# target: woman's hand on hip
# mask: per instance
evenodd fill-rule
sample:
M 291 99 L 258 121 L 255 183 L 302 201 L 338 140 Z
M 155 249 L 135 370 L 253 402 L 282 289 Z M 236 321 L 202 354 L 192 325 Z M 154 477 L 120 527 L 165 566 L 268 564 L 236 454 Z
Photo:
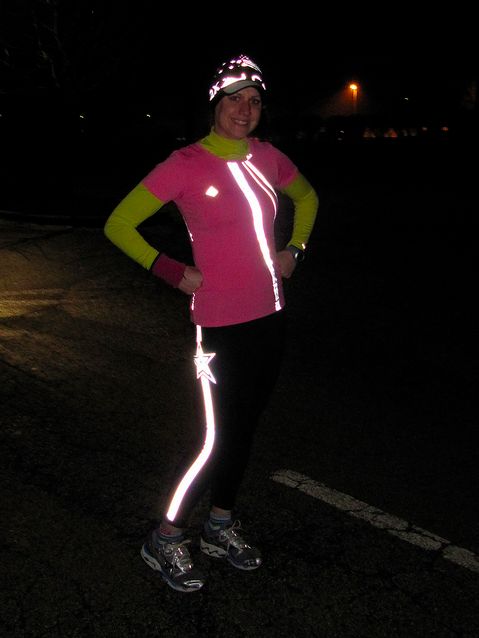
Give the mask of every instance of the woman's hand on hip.
M 191 295 L 201 286 L 203 279 L 201 272 L 195 267 L 191 266 L 186 266 L 183 277 L 178 286 L 179 289 L 186 294 Z
M 289 279 L 292 275 L 296 267 L 296 261 L 290 251 L 286 250 L 281 251 L 277 252 L 276 256 L 280 269 L 282 277 Z

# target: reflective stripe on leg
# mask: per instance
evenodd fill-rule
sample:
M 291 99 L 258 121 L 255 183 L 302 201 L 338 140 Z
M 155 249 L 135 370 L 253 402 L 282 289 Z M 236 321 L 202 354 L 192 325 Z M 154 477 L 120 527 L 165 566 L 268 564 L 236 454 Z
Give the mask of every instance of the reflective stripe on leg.
M 202 336 L 201 327 L 197 325 L 197 347 L 196 354 L 194 358 L 197 369 L 197 377 L 201 383 L 205 411 L 206 429 L 205 441 L 201 452 L 189 468 L 179 484 L 172 498 L 167 511 L 166 517 L 170 522 L 174 521 L 183 500 L 190 487 L 201 470 L 205 465 L 209 458 L 214 445 L 215 435 L 215 422 L 213 404 L 210 385 L 211 382 L 217 383 L 208 365 L 215 355 L 215 353 L 204 353 L 202 347 Z

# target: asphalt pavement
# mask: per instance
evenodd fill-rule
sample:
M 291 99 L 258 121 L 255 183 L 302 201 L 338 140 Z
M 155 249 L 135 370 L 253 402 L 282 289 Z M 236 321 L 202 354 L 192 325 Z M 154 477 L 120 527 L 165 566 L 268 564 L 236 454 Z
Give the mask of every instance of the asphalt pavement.
M 419 159 L 401 171 L 384 161 L 357 173 L 351 156 L 346 170 L 322 189 L 320 215 L 305 261 L 285 286 L 291 332 L 284 366 L 270 406 L 263 418 L 237 509 L 244 527 L 263 550 L 264 566 L 249 574 L 199 554 L 196 539 L 208 503 L 202 503 L 192 519 L 192 551 L 209 577 L 204 590 L 187 596 L 173 591 L 139 558 L 140 546 L 153 523 L 183 449 L 193 437 L 193 334 L 185 298 L 124 257 L 104 238 L 100 224 L 35 223 L 9 215 L 0 222 L 0 334 L 2 585 L 0 604 L 2 635 L 14 638 L 200 636 L 358 638 L 476 638 L 479 634 L 479 568 L 476 326 L 474 311 L 477 195 L 461 172 L 449 173 L 439 158 L 421 180 Z M 178 254 L 186 251 L 182 225 L 174 218 L 145 226 L 144 233 L 153 243 L 173 245 Z M 464 561 L 450 560 L 452 547 L 463 550 Z M 297 481 L 276 480 L 280 476 L 304 477 Z M 288 225 L 287 205 L 280 214 Z M 412 542 L 418 535 L 432 542 Z

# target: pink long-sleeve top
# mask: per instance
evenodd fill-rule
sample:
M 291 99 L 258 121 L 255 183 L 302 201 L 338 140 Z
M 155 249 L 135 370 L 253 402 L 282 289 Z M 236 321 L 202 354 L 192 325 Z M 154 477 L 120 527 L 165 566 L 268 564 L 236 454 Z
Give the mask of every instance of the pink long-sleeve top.
M 299 171 L 287 156 L 270 144 L 254 139 L 249 139 L 249 153 L 241 160 L 226 160 L 210 152 L 199 143 L 192 144 L 174 152 L 147 175 L 141 183 L 162 202 L 174 201 L 182 215 L 189 232 L 195 265 L 203 274 L 203 283 L 193 296 L 191 302 L 191 314 L 193 323 L 204 326 L 222 326 L 253 320 L 276 312 L 284 306 L 284 300 L 280 270 L 275 260 L 274 221 L 277 208 L 277 196 L 274 190 L 280 190 L 292 182 Z

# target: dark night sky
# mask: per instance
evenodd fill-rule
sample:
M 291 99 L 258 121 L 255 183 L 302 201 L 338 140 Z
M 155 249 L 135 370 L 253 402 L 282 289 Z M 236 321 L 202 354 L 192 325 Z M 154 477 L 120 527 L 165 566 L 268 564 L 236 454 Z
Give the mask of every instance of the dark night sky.
M 262 66 L 270 89 L 283 98 L 291 93 L 321 95 L 356 75 L 362 80 L 384 86 L 387 91 L 399 83 L 423 86 L 425 91 L 441 82 L 444 89 L 464 75 L 470 74 L 475 54 L 476 34 L 469 31 L 476 22 L 459 10 L 457 20 L 449 6 L 446 13 L 437 8 L 424 9 L 421 17 L 417 4 L 382 7 L 364 3 L 355 10 L 348 6 L 321 5 L 298 0 L 290 6 L 279 7 L 249 3 L 231 7 L 223 3 L 164 3 L 157 0 L 84 0 L 80 3 L 57 0 L 62 18 L 60 24 L 73 71 L 77 67 L 104 68 L 106 72 L 96 91 L 130 100 L 137 96 L 164 95 L 166 100 L 204 90 L 215 67 L 226 58 L 241 52 L 249 54 Z M 16 30 L 24 32 L 17 15 Z M 43 4 L 22 0 L 18 5 Z M 28 20 L 28 10 L 23 19 Z
M 288 104 L 315 100 L 335 91 L 355 77 L 373 94 L 397 94 L 413 92 L 419 99 L 436 103 L 461 92 L 468 81 L 477 76 L 476 59 L 473 42 L 459 30 L 444 36 L 441 32 L 413 30 L 405 22 L 401 28 L 372 27 L 351 35 L 336 22 L 332 24 L 317 17 L 310 23 L 307 19 L 298 24 L 286 18 L 277 19 L 276 25 L 242 28 L 214 29 L 203 24 L 199 29 L 184 25 L 170 33 L 156 32 L 154 24 L 141 22 L 140 31 L 132 36 L 133 47 L 132 54 L 113 79 L 116 88 L 123 86 L 130 92 L 129 98 L 154 96 L 160 100 L 185 103 L 204 99 L 209 78 L 217 65 L 232 55 L 245 51 L 262 66 L 272 99 Z M 139 35 L 143 28 L 145 37 Z
M 476 36 L 468 31 L 474 20 L 463 13 L 456 21 L 449 6 L 444 14 L 437 8 L 429 15 L 419 16 L 417 6 L 382 9 L 378 10 L 364 3 L 353 15 L 349 7 L 332 8 L 300 2 L 267 15 L 256 16 L 254 5 L 231 7 L 200 4 L 171 6 L 151 0 L 86 0 L 78 4 L 60 0 L 61 13 L 60 30 L 68 60 L 68 69 L 76 98 L 91 104 L 111 105 L 145 103 L 165 112 L 195 108 L 207 101 L 208 82 L 216 66 L 230 56 L 243 52 L 255 59 L 263 69 L 271 100 L 287 107 L 311 103 L 338 90 L 354 78 L 371 95 L 383 96 L 413 93 L 423 102 L 436 103 L 457 97 L 472 78 L 477 77 L 475 46 Z M 30 17 L 28 6 L 43 4 L 21 0 L 9 11 L 10 21 L 6 40 L 22 46 L 28 37 L 35 39 L 35 31 L 24 28 Z

